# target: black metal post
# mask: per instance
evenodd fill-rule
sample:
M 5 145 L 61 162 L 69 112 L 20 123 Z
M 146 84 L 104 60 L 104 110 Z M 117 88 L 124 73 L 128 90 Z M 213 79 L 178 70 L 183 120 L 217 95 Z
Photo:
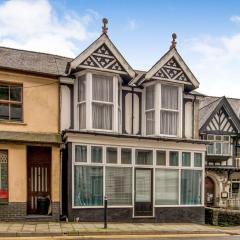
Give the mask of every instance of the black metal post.
M 107 229 L 107 198 L 105 195 L 104 200 L 104 229 Z

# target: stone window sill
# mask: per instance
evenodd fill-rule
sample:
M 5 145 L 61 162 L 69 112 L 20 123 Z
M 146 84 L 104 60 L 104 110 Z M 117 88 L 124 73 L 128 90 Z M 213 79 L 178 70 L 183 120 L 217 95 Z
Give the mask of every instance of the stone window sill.
M 0 124 L 13 125 L 28 125 L 24 122 L 18 121 L 20 122 L 16 121 L 12 121 L 4 120 L 0 120 Z

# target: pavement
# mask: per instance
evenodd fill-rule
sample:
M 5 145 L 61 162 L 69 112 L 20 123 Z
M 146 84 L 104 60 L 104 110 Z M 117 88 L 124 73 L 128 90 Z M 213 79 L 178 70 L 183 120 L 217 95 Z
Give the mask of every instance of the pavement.
M 159 235 L 166 234 L 164 235 L 179 234 L 200 235 L 202 234 L 229 235 L 239 235 L 240 240 L 240 227 L 219 227 L 206 225 L 196 224 L 171 224 L 149 223 L 108 223 L 108 228 L 104 229 L 102 223 L 78 223 L 74 222 L 70 223 L 62 222 L 0 222 L 0 237 L 24 237 L 69 236 L 81 236 L 85 238 L 88 236 L 99 236 L 114 235 L 118 236 L 123 235 Z

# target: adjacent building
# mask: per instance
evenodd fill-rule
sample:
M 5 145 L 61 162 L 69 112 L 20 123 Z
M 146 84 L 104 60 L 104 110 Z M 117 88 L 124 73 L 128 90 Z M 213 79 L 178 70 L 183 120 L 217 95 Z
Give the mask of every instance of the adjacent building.
M 171 47 L 149 71 L 139 71 L 132 68 L 109 38 L 107 34 L 106 24 L 104 22 L 102 35 L 78 56 L 68 63 L 65 76 L 60 78 L 61 86 L 61 127 L 63 139 L 65 145 L 62 162 L 63 211 L 72 221 L 76 218 L 81 221 L 103 221 L 103 212 L 104 198 L 108 198 L 108 219 L 112 221 L 132 221 L 136 219 L 159 222 L 204 222 L 204 184 L 205 142 L 199 138 L 199 102 L 201 98 L 194 90 L 199 87 L 199 83 L 176 49 L 176 37 L 174 33 Z
M 1 47 L 0 50 L 0 219 L 21 219 L 32 218 L 36 220 L 44 216 L 39 216 L 39 212 L 37 208 L 37 199 L 40 197 L 47 197 L 51 203 L 49 210 L 47 219 L 59 219 L 60 211 L 60 151 L 61 137 L 59 132 L 60 128 L 59 114 L 60 110 L 59 101 L 60 97 L 59 92 L 59 75 L 64 74 L 66 64 L 69 59 L 52 55 L 7 48 Z
M 205 202 L 206 206 L 240 208 L 240 141 L 239 137 L 240 131 L 240 99 L 236 99 L 223 97 L 218 97 L 204 96 L 200 103 L 200 137 L 209 141 L 209 145 L 207 146 L 206 165 L 205 194 Z

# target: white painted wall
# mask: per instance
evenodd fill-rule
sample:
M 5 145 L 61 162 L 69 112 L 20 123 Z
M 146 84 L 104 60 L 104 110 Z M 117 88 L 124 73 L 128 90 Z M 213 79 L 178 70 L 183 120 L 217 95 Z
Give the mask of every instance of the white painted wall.
M 192 137 L 192 127 L 193 129 L 192 123 L 192 119 L 193 121 L 192 116 L 193 118 L 192 111 L 193 111 L 192 102 L 186 102 L 185 105 L 185 135 L 187 139 L 193 138 Z
M 60 108 L 61 114 L 60 112 L 61 120 L 61 130 L 68 129 L 70 128 L 71 122 L 71 96 L 70 89 L 65 85 L 61 85 L 61 99 Z

